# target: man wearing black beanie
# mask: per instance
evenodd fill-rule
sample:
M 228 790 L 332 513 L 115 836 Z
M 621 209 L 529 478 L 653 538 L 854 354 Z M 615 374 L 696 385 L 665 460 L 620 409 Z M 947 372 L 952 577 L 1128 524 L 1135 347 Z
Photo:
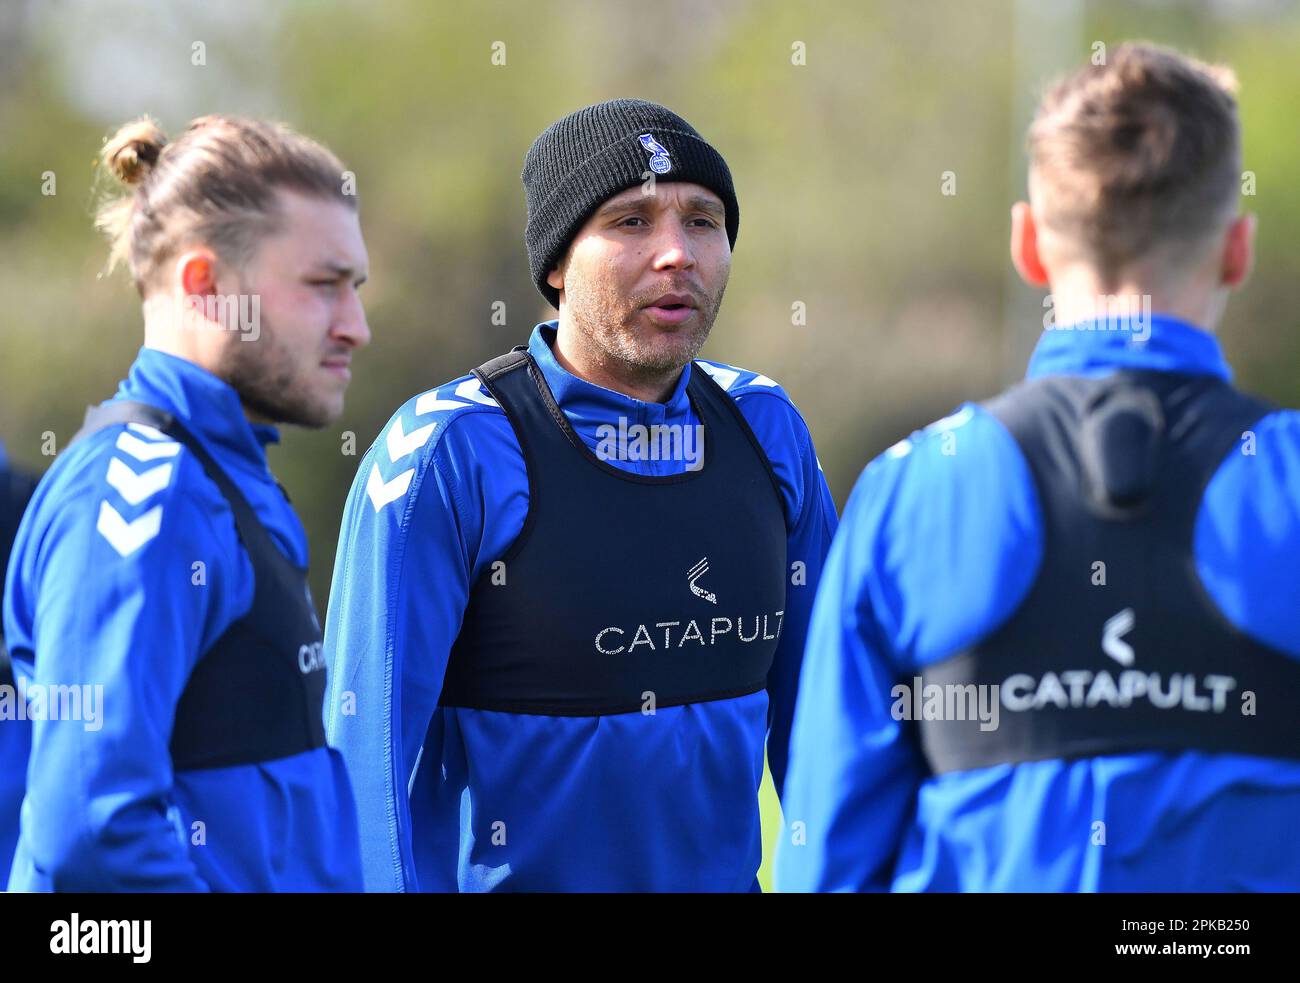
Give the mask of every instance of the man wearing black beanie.
M 697 357 L 719 312 L 740 222 L 728 164 L 690 124 L 661 105 L 618 99 L 577 111 L 550 126 L 529 149 L 522 172 L 529 212 L 525 235 L 533 281 L 560 316 L 536 327 L 529 342 L 400 408 L 362 461 L 345 513 L 326 632 L 332 687 L 326 730 L 347 761 L 358 799 L 368 890 L 751 890 L 761 852 L 758 794 L 765 749 L 778 792 L 783 786 L 792 708 L 810 605 L 837 518 L 805 423 L 772 378 Z

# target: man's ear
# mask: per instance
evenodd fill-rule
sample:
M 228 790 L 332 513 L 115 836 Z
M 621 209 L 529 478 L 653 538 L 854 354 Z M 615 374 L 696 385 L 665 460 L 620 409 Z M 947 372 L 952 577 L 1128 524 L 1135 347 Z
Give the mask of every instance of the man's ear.
M 1253 267 L 1256 218 L 1254 214 L 1245 214 L 1236 218 L 1229 227 L 1225 237 L 1220 277 L 1222 285 L 1230 289 L 1240 287 L 1248 278 Z
M 547 284 L 557 291 L 562 291 L 564 288 L 564 276 L 562 266 L 563 264 L 558 265 L 549 272 L 546 279 Z
M 194 249 L 184 253 L 177 259 L 175 270 L 183 296 L 188 297 L 213 295 L 216 291 L 217 272 L 215 256 L 207 249 Z
M 1011 212 L 1011 227 L 1010 250 L 1012 263 L 1020 277 L 1029 285 L 1035 287 L 1046 287 L 1049 282 L 1048 274 L 1042 263 L 1038 247 L 1038 233 L 1031 206 L 1028 202 L 1021 201 L 1013 205 Z

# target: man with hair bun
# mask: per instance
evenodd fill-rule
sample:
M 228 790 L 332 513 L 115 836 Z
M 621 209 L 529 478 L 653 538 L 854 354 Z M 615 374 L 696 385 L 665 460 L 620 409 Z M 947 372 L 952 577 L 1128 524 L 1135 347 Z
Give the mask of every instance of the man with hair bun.
M 1273 407 L 1236 389 L 1215 333 L 1231 290 L 1244 284 L 1251 264 L 1254 217 L 1237 213 L 1242 151 L 1231 74 L 1152 44 L 1126 44 L 1052 88 L 1029 130 L 1029 200 L 1012 208 L 1011 259 L 1028 284 L 1051 289 L 1049 316 L 1023 383 L 983 404 L 971 404 L 892 448 L 865 469 L 848 503 L 816 600 L 802 675 L 776 880 L 780 890 L 1015 891 L 1300 890 L 1300 608 L 1300 412 Z
M 144 346 L 114 398 L 88 411 L 85 424 L 42 481 L 18 532 L 4 603 L 5 630 L 26 719 L 0 725 L 33 727 L 29 777 L 9 889 L 46 891 L 357 890 L 362 884 L 355 805 L 343 760 L 325 741 L 321 706 L 326 685 L 321 633 L 306 580 L 307 544 L 303 528 L 268 466 L 265 447 L 278 440 L 277 423 L 322 428 L 341 413 L 352 354 L 370 339 L 358 291 L 368 264 L 355 197 L 345 192 L 343 166 L 329 150 L 281 125 L 230 116 L 205 116 L 170 142 L 148 118 L 125 125 L 103 147 L 102 161 L 129 191 L 100 210 L 98 224 L 111 240 L 111 264 L 125 262 L 144 304 Z

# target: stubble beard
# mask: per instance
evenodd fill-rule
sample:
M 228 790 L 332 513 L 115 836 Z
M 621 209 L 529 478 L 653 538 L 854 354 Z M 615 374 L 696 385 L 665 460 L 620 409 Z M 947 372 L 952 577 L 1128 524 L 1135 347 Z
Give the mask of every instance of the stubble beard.
M 725 292 L 725 284 L 715 297 L 695 295 L 698 306 L 695 317 L 672 333 L 659 332 L 645 324 L 642 305 L 671 290 L 656 290 L 648 296 L 629 297 L 610 287 L 582 291 L 570 313 L 580 343 L 599 361 L 616 368 L 628 378 L 649 382 L 657 382 L 671 375 L 696 358 L 706 342 L 714 324 Z
M 310 388 L 310 384 L 296 376 L 294 355 L 280 343 L 275 329 L 262 316 L 260 336 L 254 341 L 247 341 L 242 337 L 232 338 L 218 374 L 237 391 L 244 406 L 261 417 L 277 424 L 287 424 L 319 429 L 329 424 L 337 416 L 332 407 Z

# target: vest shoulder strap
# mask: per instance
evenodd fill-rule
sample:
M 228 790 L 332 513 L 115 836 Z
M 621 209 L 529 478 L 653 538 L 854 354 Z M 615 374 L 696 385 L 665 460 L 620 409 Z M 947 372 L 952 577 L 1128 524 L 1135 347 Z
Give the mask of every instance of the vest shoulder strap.
M 195 456 L 209 479 L 213 481 L 232 509 L 238 533 L 247 548 L 256 542 L 259 546 L 272 546 L 267 532 L 243 494 L 207 450 L 174 415 L 152 405 L 132 400 L 115 400 L 101 405 L 88 407 L 82 427 L 73 438 L 69 446 L 94 433 L 111 426 L 135 423 L 151 427 L 182 444 Z
M 510 351 L 491 359 L 474 369 L 472 374 L 484 382 L 489 382 L 504 374 L 517 368 L 528 361 L 528 355 L 526 346 L 516 346 Z

